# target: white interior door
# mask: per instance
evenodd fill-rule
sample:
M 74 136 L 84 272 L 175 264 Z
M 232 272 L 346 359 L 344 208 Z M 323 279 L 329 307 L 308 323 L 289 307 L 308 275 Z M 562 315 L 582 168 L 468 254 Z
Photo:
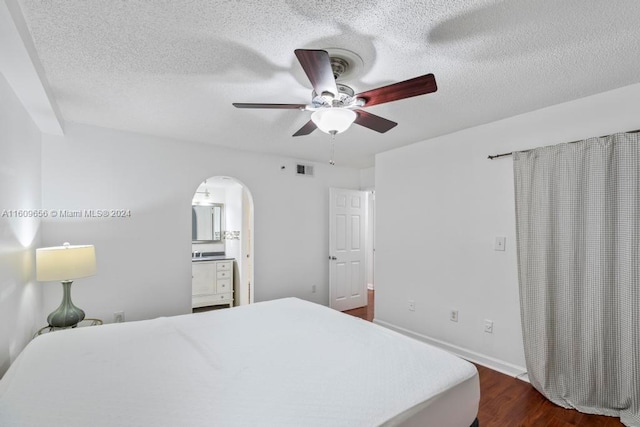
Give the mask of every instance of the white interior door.
M 342 311 L 365 306 L 367 302 L 365 227 L 365 219 L 367 211 L 367 197 L 365 192 L 344 189 L 330 188 L 330 223 L 329 252 L 330 274 L 330 306 L 337 310 Z

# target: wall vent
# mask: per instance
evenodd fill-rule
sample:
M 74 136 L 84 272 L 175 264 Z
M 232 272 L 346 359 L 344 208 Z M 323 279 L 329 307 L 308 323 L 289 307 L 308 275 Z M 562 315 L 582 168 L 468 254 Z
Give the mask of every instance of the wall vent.
M 314 169 L 312 165 L 297 164 L 296 169 L 296 174 L 299 175 L 304 175 L 313 176 L 314 174 Z

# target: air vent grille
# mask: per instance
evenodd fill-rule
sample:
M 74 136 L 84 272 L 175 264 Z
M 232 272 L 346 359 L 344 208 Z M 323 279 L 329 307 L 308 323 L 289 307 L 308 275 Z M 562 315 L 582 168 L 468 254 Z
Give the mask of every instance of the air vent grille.
M 313 176 L 314 174 L 314 170 L 313 166 L 309 165 L 301 164 L 297 164 L 296 169 L 296 174 L 298 175 L 302 175 Z

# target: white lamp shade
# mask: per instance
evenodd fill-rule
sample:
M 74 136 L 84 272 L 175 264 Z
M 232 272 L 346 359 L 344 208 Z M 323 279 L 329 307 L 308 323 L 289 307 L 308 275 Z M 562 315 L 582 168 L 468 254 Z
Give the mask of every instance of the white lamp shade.
M 315 111 L 311 116 L 311 119 L 322 132 L 329 133 L 341 133 L 348 129 L 358 116 L 353 110 L 342 108 L 326 108 Z
M 72 246 L 66 243 L 62 246 L 36 249 L 36 273 L 38 281 L 59 281 L 70 280 L 94 275 L 96 271 L 96 264 L 95 249 L 93 245 L 84 245 Z

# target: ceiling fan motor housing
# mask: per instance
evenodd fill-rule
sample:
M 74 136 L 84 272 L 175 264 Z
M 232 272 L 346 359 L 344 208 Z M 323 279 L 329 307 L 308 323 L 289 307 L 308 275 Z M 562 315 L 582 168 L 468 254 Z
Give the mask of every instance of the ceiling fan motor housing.
M 337 80 L 343 73 L 349 69 L 349 63 L 345 59 L 337 57 L 330 57 L 330 62 L 334 77 Z
M 315 108 L 325 107 L 344 107 L 353 105 L 355 100 L 354 99 L 355 92 L 350 86 L 338 83 L 336 85 L 338 93 L 335 97 L 332 93 L 325 92 L 319 96 L 315 91 L 312 91 L 312 103 Z

